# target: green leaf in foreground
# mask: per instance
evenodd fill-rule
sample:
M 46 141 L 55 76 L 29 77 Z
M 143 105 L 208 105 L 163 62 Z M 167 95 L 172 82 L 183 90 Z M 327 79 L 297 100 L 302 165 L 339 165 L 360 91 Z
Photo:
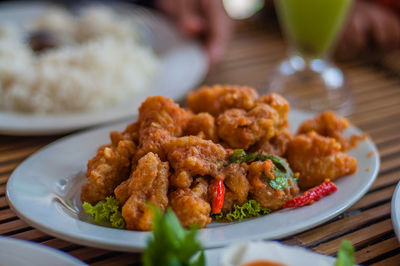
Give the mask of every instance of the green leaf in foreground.
M 340 247 L 337 254 L 337 259 L 335 263 L 335 266 L 351 266 L 355 265 L 354 251 L 354 247 L 353 247 L 351 242 L 347 240 L 343 240 L 341 243 Z
M 117 200 L 113 197 L 108 197 L 104 200 L 101 200 L 94 206 L 87 202 L 83 202 L 82 206 L 85 212 L 92 216 L 95 223 L 100 225 L 107 226 L 111 226 L 117 228 L 125 228 L 125 222 L 119 210 L 119 205 Z
M 259 203 L 254 200 L 250 200 L 245 203 L 241 205 L 234 204 L 233 209 L 232 211 L 225 213 L 221 212 L 221 213 L 214 216 L 217 221 L 220 222 L 228 222 L 239 221 L 248 218 L 257 217 L 263 215 L 268 214 L 272 211 L 271 210 L 261 207 Z
M 197 229 L 193 228 L 189 230 L 184 229 L 175 215 L 169 207 L 164 215 L 158 208 L 154 208 L 153 235 L 148 240 L 147 247 L 142 256 L 142 261 L 144 266 L 166 265 L 183 266 L 205 266 L 205 258 L 200 244 L 196 239 Z

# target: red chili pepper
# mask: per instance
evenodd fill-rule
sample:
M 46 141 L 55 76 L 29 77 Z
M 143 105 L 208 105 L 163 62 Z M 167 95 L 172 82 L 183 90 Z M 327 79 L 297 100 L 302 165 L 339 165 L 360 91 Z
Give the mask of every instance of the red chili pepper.
M 209 189 L 210 189 L 211 200 L 212 206 L 212 213 L 216 214 L 220 213 L 223 206 L 224 200 L 225 188 L 222 180 L 220 179 L 218 180 L 213 180 L 210 185 Z
M 306 191 L 302 195 L 298 196 L 287 202 L 285 204 L 282 208 L 289 208 L 300 207 L 306 205 L 310 205 L 319 200 L 325 196 L 329 195 L 337 190 L 337 189 L 336 185 L 332 182 L 330 180 L 326 179 L 323 183 Z

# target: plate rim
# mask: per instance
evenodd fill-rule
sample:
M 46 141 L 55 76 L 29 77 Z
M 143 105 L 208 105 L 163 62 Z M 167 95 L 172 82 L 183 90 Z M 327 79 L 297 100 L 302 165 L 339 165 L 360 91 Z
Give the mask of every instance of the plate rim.
M 393 228 L 397 237 L 397 238 L 400 243 L 400 210 L 399 212 L 400 204 L 400 180 L 396 186 L 396 187 L 392 197 L 391 204 L 391 217 Z
M 23 161 L 12 173 L 7 183 L 6 194 L 7 201 L 11 209 L 22 219 L 32 226 L 52 235 L 72 242 L 78 242 L 85 245 L 94 247 L 103 248 L 120 251 L 133 252 L 142 251 L 147 243 L 136 243 L 122 244 L 117 241 L 113 241 L 97 235 L 84 236 L 70 233 L 66 233 L 62 230 L 55 230 L 46 226 L 43 221 L 37 221 L 26 216 L 22 213 L 14 206 L 10 192 L 10 186 L 19 170 L 26 161 L 37 154 L 42 152 L 53 145 L 61 142 L 88 134 L 89 135 L 100 130 L 110 129 L 125 125 L 128 121 L 117 123 L 109 125 L 105 125 L 69 135 L 63 137 L 43 147 Z M 274 239 L 281 238 L 299 233 L 321 224 L 333 218 L 352 206 L 356 202 L 367 192 L 375 180 L 378 174 L 380 166 L 380 157 L 377 149 L 371 138 L 368 138 L 369 146 L 374 154 L 374 162 L 376 166 L 373 172 L 370 172 L 370 177 L 367 183 L 358 190 L 356 194 L 352 196 L 350 200 L 345 202 L 341 206 L 322 218 L 316 219 L 312 222 L 305 222 L 306 226 L 301 226 L 296 229 L 276 234 L 273 237 L 269 236 L 266 238 L 266 234 L 248 235 L 239 239 L 243 241 L 250 240 L 254 241 L 266 239 Z M 217 248 L 231 243 L 232 239 L 226 239 L 223 241 L 203 242 L 204 248 Z M 363 131 L 352 125 L 350 126 L 358 134 Z M 199 238 L 211 228 L 205 228 L 203 232 L 200 229 Z M 309 116 L 309 114 L 298 110 L 292 110 L 292 112 L 297 112 Z M 106 228 L 110 230 L 119 230 L 121 229 Z M 92 225 L 101 228 L 105 228 L 97 225 Z M 85 223 L 87 222 L 79 221 Z
M 54 259 L 62 258 L 63 262 L 70 263 L 72 263 L 69 265 L 88 265 L 77 258 L 67 253 L 57 249 L 45 245 L 30 241 L 26 240 L 18 239 L 6 236 L 0 236 L 0 244 L 3 243 L 9 245 L 20 246 L 25 249 L 27 248 L 33 251 L 39 255 L 48 256 Z M 60 260 L 59 263 L 61 262 Z M 67 264 L 62 264 L 65 265 Z

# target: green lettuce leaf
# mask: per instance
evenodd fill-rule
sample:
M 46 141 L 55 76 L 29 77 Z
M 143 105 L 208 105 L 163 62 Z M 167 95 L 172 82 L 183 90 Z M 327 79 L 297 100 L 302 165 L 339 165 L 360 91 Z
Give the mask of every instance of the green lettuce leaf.
M 92 216 L 95 223 L 101 225 L 105 226 L 109 226 L 117 228 L 125 228 L 125 222 L 119 209 L 119 205 L 117 200 L 113 197 L 108 197 L 104 200 L 101 200 L 94 206 L 87 202 L 84 202 L 82 206 L 85 212 Z
M 337 254 L 337 259 L 335 263 L 335 266 L 351 266 L 355 265 L 354 248 L 351 242 L 347 240 L 343 240 L 341 243 L 340 247 Z
M 204 253 L 200 244 L 196 239 L 198 229 L 194 228 L 187 230 L 182 227 L 178 219 L 170 208 L 168 208 L 164 215 L 158 208 L 154 207 L 153 234 L 148 240 L 147 247 L 142 256 L 142 261 L 144 266 L 166 265 L 183 266 L 205 266 L 205 260 Z
M 272 211 L 268 209 L 261 207 L 261 206 L 257 201 L 253 200 L 250 200 L 245 203 L 241 205 L 234 204 L 233 209 L 232 211 L 225 213 L 222 212 L 214 216 L 215 220 L 219 222 L 228 222 L 239 221 L 247 218 L 256 217 L 263 215 L 268 214 Z

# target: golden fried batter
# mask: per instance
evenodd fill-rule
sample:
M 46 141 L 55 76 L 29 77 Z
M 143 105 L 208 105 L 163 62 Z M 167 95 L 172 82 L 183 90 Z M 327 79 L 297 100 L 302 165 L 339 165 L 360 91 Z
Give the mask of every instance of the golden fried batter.
M 130 178 L 120 185 L 115 190 L 115 195 L 120 204 L 123 204 L 122 211 L 122 215 L 125 220 L 127 229 L 132 230 L 139 230 L 143 231 L 152 229 L 152 210 L 148 203 L 150 202 L 164 211 L 168 203 L 168 199 L 167 195 L 169 183 L 168 181 L 169 173 L 169 166 L 167 162 L 162 162 L 156 154 L 150 152 L 139 160 L 135 171 L 131 174 Z
M 203 112 L 207 112 L 216 117 L 220 114 L 229 109 L 234 108 L 240 108 L 246 110 L 250 110 L 254 106 L 258 96 L 257 92 L 253 88 L 245 86 L 219 85 L 215 85 L 211 87 L 204 86 L 190 93 L 187 98 L 187 104 L 189 109 L 196 113 Z
M 139 115 L 138 120 L 140 124 L 140 130 L 147 127 L 152 126 L 160 128 L 165 129 L 169 132 L 174 136 L 181 136 L 183 132 L 183 129 L 186 124 L 188 118 L 187 113 L 184 109 L 180 108 L 178 104 L 174 103 L 172 99 L 160 96 L 156 96 L 152 97 L 149 97 L 143 102 L 139 108 Z
M 247 200 L 249 189 L 249 182 L 248 182 L 245 169 L 238 164 L 231 164 L 224 168 L 223 172 L 224 178 L 224 182 L 226 189 L 224 200 L 224 205 L 223 210 L 231 209 L 233 203 L 243 204 Z
M 259 99 L 259 101 L 267 104 L 273 108 L 278 112 L 279 116 L 279 120 L 278 127 L 288 126 L 288 122 L 289 104 L 287 100 L 278 94 L 274 93 L 269 94 L 261 96 Z
M 285 203 L 293 198 L 298 194 L 299 190 L 297 183 L 292 184 L 290 179 L 289 182 L 290 187 L 286 187 L 284 190 L 276 189 L 272 188 L 267 182 L 266 178 L 271 179 L 275 178 L 273 169 L 274 165 L 270 160 L 267 160 L 262 162 L 260 161 L 253 162 L 249 165 L 248 174 L 248 178 L 250 185 L 250 196 L 258 202 L 259 202 L 262 207 L 268 208 L 272 210 L 277 210 L 282 208 Z
M 156 96 L 154 97 L 148 97 L 142 104 L 139 109 L 139 115 L 138 119 L 139 127 L 139 148 L 137 153 L 135 154 L 134 161 L 135 162 L 149 152 L 155 153 L 163 160 L 166 158 L 163 150 L 164 143 L 168 141 L 171 136 L 181 136 L 188 120 L 188 114 L 184 109 L 180 108 L 178 104 L 174 103 L 171 99 L 160 96 Z
M 208 202 L 208 186 L 209 186 L 208 182 L 205 178 L 201 177 L 195 179 L 192 185 L 192 191 L 194 194 L 196 196 Z
M 158 128 L 151 126 L 144 128 L 140 131 L 140 145 L 133 159 L 134 166 L 138 160 L 142 157 L 149 152 L 152 152 L 158 155 L 162 160 L 166 159 L 165 153 L 163 147 L 166 142 L 168 142 L 172 135 L 167 130 Z
M 268 154 L 280 156 L 282 157 L 286 152 L 288 144 L 293 138 L 293 136 L 288 127 L 282 127 L 282 128 L 276 131 L 274 137 L 270 138 L 272 139 L 262 140 L 255 144 L 251 149 L 254 152 L 258 152 L 262 151 Z
M 204 227 L 211 222 L 210 211 L 211 213 L 211 208 L 209 203 L 197 195 L 191 189 L 187 188 L 183 189 L 179 188 L 175 191 L 170 193 L 169 196 L 170 205 L 180 221 L 183 226 L 188 227 L 193 226 Z
M 330 137 L 336 139 L 341 145 L 342 152 L 357 146 L 358 141 L 363 139 L 367 136 L 361 136 L 353 135 L 350 139 L 346 138 L 343 134 L 345 129 L 349 128 L 349 123 L 347 119 L 337 115 L 331 111 L 325 111 L 317 116 L 302 123 L 299 128 L 297 134 L 303 134 L 311 131 L 315 131 L 320 135 L 326 137 Z
M 134 141 L 137 146 L 139 143 L 139 123 L 137 122 L 133 122 L 135 123 L 128 124 L 125 129 L 122 133 L 123 139 L 128 139 Z M 113 136 L 110 136 L 112 143 L 114 143 Z M 116 132 L 111 132 L 111 134 L 115 133 Z
M 128 178 L 131 165 L 131 159 L 136 150 L 136 144 L 131 140 L 125 138 L 127 137 L 118 132 L 111 132 L 110 136 L 112 143 L 99 148 L 95 157 L 88 161 L 86 175 L 88 182 L 82 186 L 81 197 L 81 202 L 87 202 L 94 204 L 112 194 L 114 188 L 127 178 Z
M 171 178 L 172 185 L 182 188 L 187 188 L 191 185 L 193 176 L 197 175 L 202 176 L 210 175 L 216 178 L 220 176 L 220 171 L 225 163 L 226 155 L 226 151 L 221 145 L 213 143 L 212 141 L 202 139 L 196 136 L 184 136 L 186 137 L 173 138 L 164 145 L 168 160 L 175 172 Z
M 209 114 L 207 113 L 200 113 L 195 115 L 191 116 L 184 131 L 184 135 L 191 135 L 200 136 L 205 139 L 211 140 L 217 143 L 218 139 L 216 128 L 215 118 Z
M 261 140 L 268 140 L 275 135 L 275 129 L 279 119 L 277 111 L 268 105 L 260 103 L 248 112 L 242 109 L 230 109 L 218 116 L 217 123 L 218 129 L 217 127 L 218 136 L 232 148 L 240 148 L 247 149 L 252 145 Z
M 310 187 L 318 185 L 326 179 L 334 180 L 342 176 L 354 173 L 357 169 L 357 162 L 355 158 L 341 151 L 341 145 L 333 138 L 324 137 L 319 135 L 313 131 L 309 132 L 309 133 L 296 136 L 288 145 L 287 158 L 293 171 L 300 173 L 299 184 L 301 189 L 306 189 Z

